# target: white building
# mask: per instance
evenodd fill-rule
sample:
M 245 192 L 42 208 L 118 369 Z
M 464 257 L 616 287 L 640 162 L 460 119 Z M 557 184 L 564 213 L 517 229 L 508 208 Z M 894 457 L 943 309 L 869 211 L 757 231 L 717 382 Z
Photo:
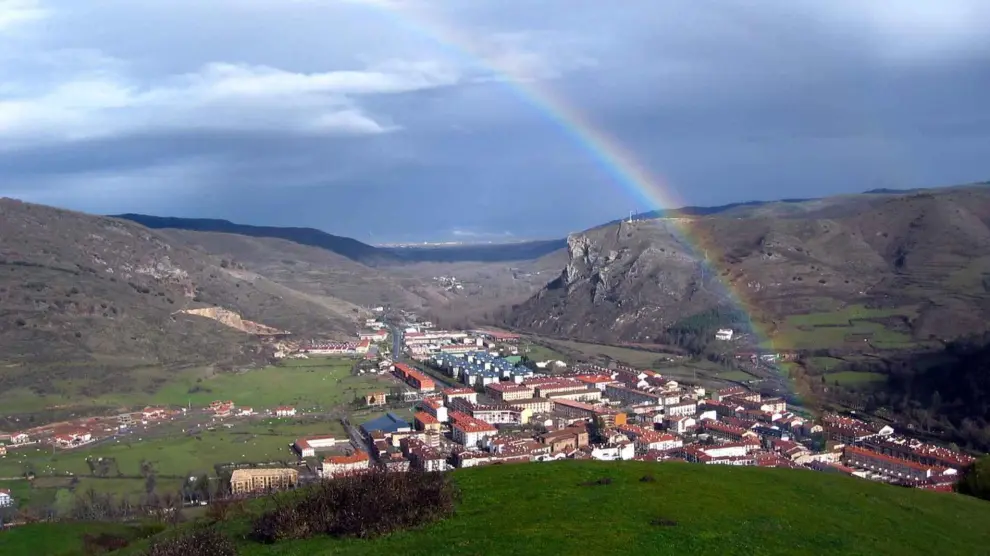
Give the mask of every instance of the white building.
M 715 335 L 715 340 L 726 341 L 730 341 L 732 338 L 734 333 L 732 329 L 719 329 Z
M 12 506 L 14 501 L 11 495 L 10 490 L 6 489 L 0 489 L 0 507 L 5 507 Z
M 322 449 L 333 448 L 336 443 L 336 439 L 331 436 L 325 436 L 321 437 L 314 437 L 304 438 L 296 440 L 294 446 L 298 453 L 303 457 L 315 457 L 316 450 Z
M 667 418 L 668 429 L 680 435 L 685 434 L 689 428 L 692 428 L 696 426 L 696 420 L 690 416 L 678 416 L 678 417 Z
M 275 413 L 277 417 L 294 417 L 296 414 L 296 409 L 292 407 L 283 406 L 276 408 Z
M 591 446 L 591 457 L 596 460 L 610 461 L 621 460 L 632 460 L 635 456 L 635 448 L 633 442 L 627 442 L 618 444 L 601 446 Z
M 693 402 L 678 402 L 678 403 L 666 406 L 665 409 L 665 414 L 670 417 L 689 416 L 695 415 L 697 412 L 697 403 Z

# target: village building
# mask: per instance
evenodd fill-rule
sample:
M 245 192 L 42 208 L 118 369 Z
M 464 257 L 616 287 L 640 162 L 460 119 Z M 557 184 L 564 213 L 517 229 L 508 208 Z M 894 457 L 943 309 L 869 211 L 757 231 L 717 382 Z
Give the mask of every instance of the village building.
M 352 453 L 347 455 L 333 456 L 324 458 L 319 467 L 318 474 L 321 478 L 331 478 L 354 474 L 367 472 L 370 468 L 371 464 L 369 456 L 365 451 L 357 450 Z
M 454 441 L 468 447 L 477 447 L 487 438 L 497 434 L 497 430 L 493 425 L 464 413 L 457 411 L 453 411 L 450 416 L 452 423 L 452 435 Z
M 387 404 L 387 396 L 385 392 L 373 392 L 365 395 L 365 405 L 371 407 L 383 406 Z
M 911 482 L 919 482 L 928 480 L 934 477 L 946 475 L 951 476 L 957 476 L 957 470 L 927 465 L 875 452 L 855 446 L 846 446 L 843 450 L 843 461 L 848 466 L 868 470 L 882 475 L 888 479 Z
M 455 388 L 447 388 L 442 391 L 445 403 L 450 404 L 453 399 L 464 399 L 471 403 L 477 403 L 478 399 L 478 395 L 477 391 L 471 388 L 457 387 Z
M 275 409 L 275 413 L 276 417 L 292 417 L 296 416 L 297 411 L 294 407 L 286 406 L 280 406 Z
M 534 394 L 534 387 L 523 384 L 519 384 L 500 382 L 495 382 L 485 386 L 486 392 L 493 398 L 499 401 L 508 402 L 524 399 L 532 398 Z
M 14 500 L 11 493 L 10 489 L 0 489 L 0 507 L 8 507 L 14 505 Z
M 553 400 L 549 398 L 526 398 L 528 399 L 514 400 L 508 404 L 515 408 L 529 410 L 533 416 L 534 415 L 544 413 L 549 413 L 553 411 L 555 405 Z
M 293 445 L 296 452 L 302 457 L 315 457 L 316 453 L 321 450 L 330 449 L 334 448 L 338 442 L 334 436 L 315 436 L 311 437 L 297 439 Z
M 241 494 L 257 492 L 264 492 L 274 490 L 281 490 L 293 487 L 298 484 L 298 470 L 289 468 L 273 468 L 269 469 L 237 469 L 233 471 L 230 482 L 232 494 Z

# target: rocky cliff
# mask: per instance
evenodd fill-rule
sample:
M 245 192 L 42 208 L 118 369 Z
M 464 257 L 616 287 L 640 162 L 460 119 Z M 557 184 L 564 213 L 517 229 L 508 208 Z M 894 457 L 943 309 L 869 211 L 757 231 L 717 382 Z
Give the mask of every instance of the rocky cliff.
M 985 330 L 990 312 L 990 191 L 984 186 L 877 195 L 859 195 L 776 207 L 771 204 L 749 212 L 675 218 L 657 218 L 616 223 L 573 235 L 568 240 L 568 263 L 559 276 L 527 302 L 514 308 L 505 324 L 543 334 L 606 341 L 651 342 L 678 323 L 718 307 L 740 306 L 765 330 L 780 332 L 787 318 L 798 314 L 827 313 L 855 306 L 897 313 L 902 322 L 890 324 L 918 339 L 951 337 Z

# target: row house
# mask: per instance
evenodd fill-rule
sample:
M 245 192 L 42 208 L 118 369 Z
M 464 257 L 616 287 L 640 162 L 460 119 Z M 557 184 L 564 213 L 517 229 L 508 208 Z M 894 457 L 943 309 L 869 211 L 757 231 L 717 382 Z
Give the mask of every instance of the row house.
M 930 444 L 923 443 L 915 439 L 879 435 L 875 435 L 865 439 L 860 443 L 861 447 L 880 453 L 932 466 L 943 467 L 961 470 L 973 462 L 975 458 L 946 448 Z
M 843 460 L 847 466 L 864 469 L 878 473 L 892 479 L 910 482 L 917 482 L 926 481 L 934 477 L 943 476 L 957 476 L 957 470 L 927 465 L 875 452 L 855 446 L 846 446 L 843 450 Z
M 622 386 L 614 385 L 606 385 L 604 393 L 609 400 L 619 401 L 626 405 L 643 404 L 648 404 L 658 406 L 663 405 L 658 395 Z
M 683 453 L 685 461 L 692 463 L 741 466 L 751 466 L 755 465 L 755 459 L 752 455 L 722 456 L 717 457 L 710 455 L 704 450 L 695 446 L 688 446 L 683 449 Z
M 498 382 L 489 384 L 485 388 L 486 392 L 493 398 L 499 401 L 507 402 L 512 401 L 531 398 L 534 396 L 534 387 L 526 384 L 520 384 Z
M 77 429 L 73 430 L 68 430 L 53 436 L 53 441 L 58 447 L 65 448 L 71 448 L 83 445 L 92 441 L 92 436 L 90 432 L 83 429 Z
M 445 403 L 450 404 L 451 400 L 456 399 L 463 399 L 471 403 L 477 403 L 478 399 L 478 395 L 477 391 L 471 388 L 461 387 L 455 387 L 453 388 L 447 388 L 442 391 Z
M 717 390 L 713 395 L 713 401 L 720 402 L 731 396 L 741 396 L 753 393 L 746 388 L 738 385 Z
M 758 439 L 757 434 L 749 430 L 712 420 L 705 420 L 700 423 L 701 428 L 715 440 L 726 442 L 738 442 L 747 438 Z
M 564 399 L 585 402 L 599 402 L 602 398 L 602 391 L 594 388 L 583 388 L 585 389 L 572 391 L 551 393 L 545 397 L 555 400 L 558 399 Z
M 828 440 L 844 444 L 852 444 L 858 442 L 875 435 L 879 432 L 875 426 L 859 420 L 835 415 L 827 415 L 822 418 L 822 429 L 824 434 Z M 894 431 L 891 428 L 889 434 Z
M 509 403 L 512 407 L 520 409 L 526 409 L 530 411 L 532 415 L 544 413 L 549 413 L 554 410 L 555 404 L 553 400 L 549 398 L 527 398 L 529 399 L 516 400 Z
M 598 389 L 600 392 L 605 390 L 606 385 L 617 382 L 610 375 L 598 374 L 582 374 L 574 377 L 574 379 L 584 384 L 588 387 Z
M 494 425 L 497 424 L 507 424 L 516 425 L 527 424 L 532 414 L 531 410 L 522 408 L 518 408 L 507 404 L 499 404 L 495 405 L 474 405 L 468 413 L 473 417 Z
M 276 417 L 292 417 L 296 416 L 297 411 L 294 407 L 286 406 L 280 406 L 275 409 L 275 413 Z
M 556 394 L 561 394 L 577 392 L 588 392 L 589 390 L 585 384 L 574 380 L 559 380 L 554 382 L 537 385 L 535 389 L 535 397 L 550 397 Z
M 551 446 L 542 443 L 531 438 L 524 438 L 508 436 L 497 436 L 487 439 L 485 447 L 491 453 L 499 454 L 528 453 L 534 457 L 538 456 L 549 455 L 552 450 Z
M 788 440 L 772 440 L 770 443 L 770 448 L 773 452 L 778 453 L 790 460 L 795 461 L 805 457 L 811 453 L 809 449 L 802 445 L 796 442 Z
M 235 407 L 234 401 L 213 401 L 209 406 L 209 410 L 213 412 L 216 417 L 226 417 L 230 416 Z
M 664 414 L 671 417 L 682 416 L 692 416 L 697 414 L 698 408 L 697 403 L 693 401 L 678 401 L 678 402 L 664 406 Z
M 670 450 L 675 448 L 679 448 L 683 446 L 683 441 L 672 434 L 659 432 L 634 425 L 624 425 L 618 427 L 618 430 L 632 440 L 636 449 L 642 452 L 653 450 L 660 451 Z
M 606 408 L 591 405 L 583 402 L 579 402 L 570 400 L 559 399 L 554 401 L 554 412 L 567 418 L 593 420 L 594 419 L 602 419 L 606 426 L 614 426 L 624 424 L 628 421 L 625 413 L 619 412 Z
M 702 451 L 709 456 L 713 458 L 739 457 L 748 455 L 761 449 L 761 445 L 758 439 L 752 438 L 748 438 L 738 442 L 728 443 L 710 447 L 703 447 Z
M 454 456 L 455 465 L 459 468 L 465 468 L 496 464 L 527 463 L 533 461 L 533 457 L 527 453 L 514 453 L 494 454 L 486 452 L 465 451 L 456 453 Z

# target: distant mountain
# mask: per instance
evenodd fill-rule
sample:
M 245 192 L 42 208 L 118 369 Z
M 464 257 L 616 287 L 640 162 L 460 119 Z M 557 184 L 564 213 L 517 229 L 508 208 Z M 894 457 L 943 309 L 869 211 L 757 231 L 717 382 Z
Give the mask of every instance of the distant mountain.
M 568 262 L 556 280 L 511 313 L 506 325 L 543 334 L 600 341 L 691 343 L 698 334 L 709 340 L 708 328 L 733 324 L 733 313 L 725 309 L 742 296 L 748 303 L 749 316 L 761 322 L 781 348 L 808 349 L 836 347 L 846 349 L 881 349 L 981 332 L 990 327 L 990 187 L 969 186 L 884 194 L 846 195 L 815 200 L 736 204 L 702 210 L 695 217 L 674 210 L 663 213 L 682 217 L 623 220 L 569 236 Z M 852 321 L 827 315 L 848 307 Z M 792 316 L 814 313 L 802 321 Z
M 260 238 L 282 239 L 306 246 L 321 248 L 370 267 L 379 267 L 409 263 L 432 262 L 448 263 L 455 262 L 505 262 L 537 259 L 552 252 L 566 247 L 566 239 L 518 242 L 502 244 L 465 244 L 446 246 L 425 246 L 375 247 L 351 238 L 333 235 L 314 228 L 258 226 L 239 224 L 219 219 L 203 219 L 153 216 L 138 214 L 120 214 L 112 217 L 130 220 L 153 229 L 174 229 L 201 232 L 215 232 Z
M 508 262 L 534 260 L 559 250 L 565 249 L 568 241 L 564 238 L 555 240 L 542 240 L 497 244 L 465 244 L 445 246 L 410 246 L 381 248 L 405 260 L 415 262 Z
M 114 217 L 133 221 L 153 229 L 179 229 L 203 232 L 216 232 L 255 237 L 282 239 L 303 245 L 325 249 L 366 265 L 397 264 L 403 262 L 401 258 L 390 252 L 347 237 L 337 236 L 312 228 L 260 226 L 237 224 L 226 220 L 167 217 L 162 217 L 138 214 L 121 214 Z

